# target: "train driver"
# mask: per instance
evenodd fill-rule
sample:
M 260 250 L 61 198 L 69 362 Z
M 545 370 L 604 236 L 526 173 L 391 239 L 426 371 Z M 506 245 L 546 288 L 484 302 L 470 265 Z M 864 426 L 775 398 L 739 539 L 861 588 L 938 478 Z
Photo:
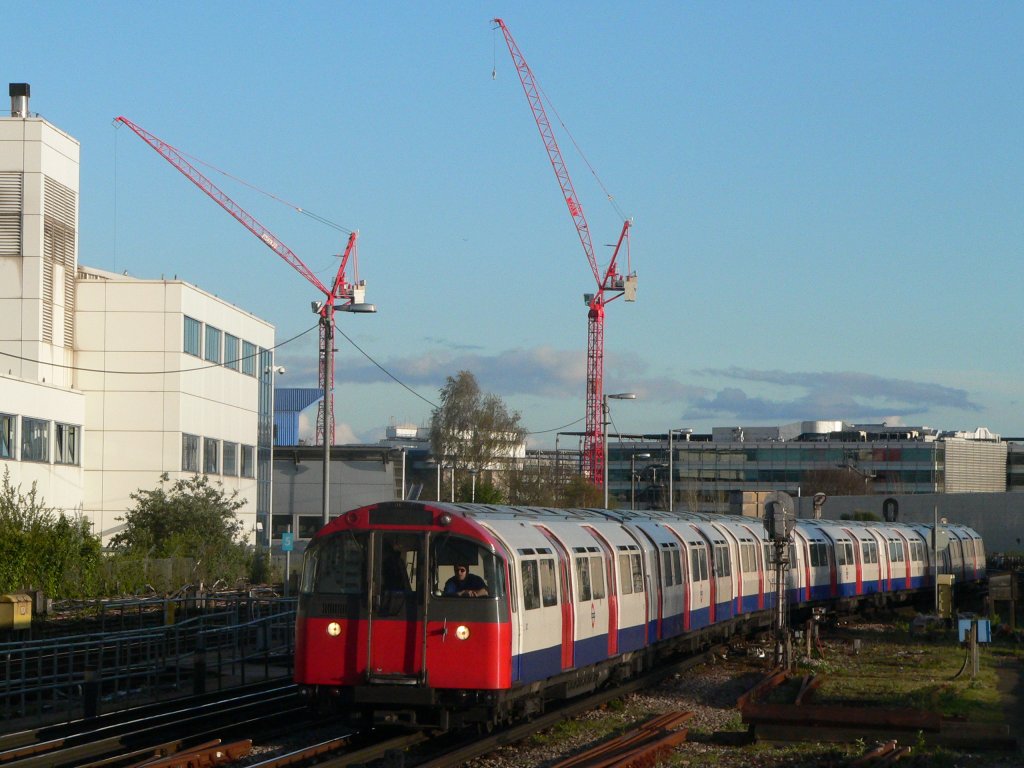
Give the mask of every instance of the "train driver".
M 455 574 L 447 580 L 443 592 L 444 596 L 464 596 L 476 597 L 488 595 L 487 585 L 481 577 L 469 572 L 469 566 L 465 564 L 456 564 L 455 569 Z

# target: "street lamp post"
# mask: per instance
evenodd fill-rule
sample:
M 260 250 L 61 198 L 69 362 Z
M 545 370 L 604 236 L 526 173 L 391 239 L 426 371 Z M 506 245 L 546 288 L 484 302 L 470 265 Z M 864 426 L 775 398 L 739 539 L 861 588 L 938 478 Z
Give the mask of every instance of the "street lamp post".
M 322 524 L 327 525 L 330 521 L 330 467 L 332 435 L 330 420 L 333 416 L 333 360 L 334 328 L 334 312 L 339 311 L 355 313 L 376 313 L 376 305 L 364 303 L 330 304 L 325 309 L 321 302 L 312 302 L 313 312 L 319 314 L 323 311 L 320 321 L 323 326 L 324 347 L 322 351 L 323 369 L 323 398 L 324 402 L 322 427 L 324 446 L 322 504 Z
M 668 433 L 669 454 L 668 461 L 668 471 L 669 475 L 668 484 L 668 491 L 669 495 L 668 510 L 671 513 L 674 509 L 674 469 L 673 465 L 674 459 L 674 452 L 673 439 L 676 432 L 680 432 L 686 435 L 686 439 L 689 440 L 689 435 L 693 433 L 691 429 L 670 429 Z
M 428 469 L 433 468 L 436 470 L 436 476 L 437 480 L 435 500 L 440 502 L 441 482 L 441 463 L 435 459 L 431 458 L 424 461 L 422 465 Z
M 270 419 L 268 441 L 271 454 L 271 465 L 273 465 L 273 455 L 275 442 L 274 423 L 275 377 L 286 373 L 286 367 L 272 364 L 264 368 L 264 373 L 269 375 L 270 396 L 269 409 L 269 415 Z M 257 520 L 257 545 L 263 545 L 269 547 L 272 539 L 273 497 L 272 492 L 267 498 L 266 521 Z M 260 526 L 264 527 L 260 531 Z
M 609 410 L 608 399 L 633 400 L 637 398 L 636 394 L 631 392 L 626 393 L 604 394 L 602 400 L 603 430 L 603 476 L 604 508 L 609 509 L 608 466 L 608 438 Z
M 477 469 L 470 469 L 469 473 L 471 477 L 471 503 L 475 503 L 475 492 L 476 478 L 478 471 Z
M 635 467 L 635 462 L 637 458 L 644 459 L 652 458 L 650 453 L 631 453 L 631 459 L 630 485 L 631 493 L 631 510 L 635 510 L 635 482 L 636 478 Z

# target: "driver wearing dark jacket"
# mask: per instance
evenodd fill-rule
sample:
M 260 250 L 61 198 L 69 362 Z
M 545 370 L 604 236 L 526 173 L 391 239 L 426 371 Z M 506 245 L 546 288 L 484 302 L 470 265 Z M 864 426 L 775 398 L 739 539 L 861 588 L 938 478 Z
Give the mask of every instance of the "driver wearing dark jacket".
M 487 596 L 488 592 L 486 584 L 482 578 L 470 572 L 468 565 L 461 564 L 455 566 L 455 575 L 448 579 L 444 587 L 443 594 L 447 596 Z

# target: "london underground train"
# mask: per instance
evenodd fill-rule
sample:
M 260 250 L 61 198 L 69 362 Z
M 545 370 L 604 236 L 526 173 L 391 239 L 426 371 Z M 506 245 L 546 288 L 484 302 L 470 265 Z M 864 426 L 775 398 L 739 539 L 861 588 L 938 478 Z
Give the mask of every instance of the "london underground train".
M 730 635 L 768 629 L 776 600 L 774 546 L 762 519 L 725 515 L 591 509 L 566 509 L 395 501 L 360 507 L 334 519 L 314 536 L 304 554 L 296 628 L 295 680 L 311 702 L 367 724 L 386 723 L 437 730 L 514 721 L 543 711 L 546 702 L 592 691 L 605 682 L 628 678 L 653 666 L 661 657 L 705 647 Z M 957 584 L 974 584 L 986 577 L 983 540 L 969 527 L 947 526 L 950 544 L 933 562 L 930 526 L 828 520 L 797 520 L 789 536 L 786 596 L 789 609 L 808 612 L 814 607 L 851 609 L 861 602 L 896 603 L 933 591 L 935 572 L 953 574 Z

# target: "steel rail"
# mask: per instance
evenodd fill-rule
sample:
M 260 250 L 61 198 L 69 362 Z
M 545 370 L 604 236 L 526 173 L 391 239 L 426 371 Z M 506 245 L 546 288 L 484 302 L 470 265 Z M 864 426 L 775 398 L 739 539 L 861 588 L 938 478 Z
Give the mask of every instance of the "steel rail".
M 413 764 L 418 768 L 454 768 L 468 761 L 489 753 L 500 747 L 516 743 L 539 731 L 550 727 L 628 694 L 651 686 L 672 675 L 681 673 L 710 661 L 716 652 L 721 652 L 722 646 L 717 646 L 698 655 L 662 666 L 656 670 L 615 687 L 569 703 L 555 711 L 537 717 L 530 721 L 470 742 L 459 745 L 441 755 Z
M 279 681 L 270 681 L 230 689 L 231 693 L 215 692 L 178 698 L 160 703 L 149 703 L 136 707 L 100 715 L 95 718 L 73 720 L 62 723 L 0 735 L 0 765 L 4 762 L 3 755 L 16 749 L 96 734 L 105 730 L 130 727 L 145 722 L 154 722 L 156 718 L 162 717 L 169 721 L 179 717 L 184 713 L 191 713 L 224 706 L 231 702 L 242 702 L 247 699 L 257 699 L 285 694 L 296 694 L 297 686 L 292 683 L 283 684 Z
M 264 694 L 250 694 L 238 700 L 210 704 L 197 710 L 181 710 L 138 721 L 110 726 L 92 734 L 81 733 L 19 748 L 0 754 L 0 765 L 12 768 L 49 768 L 66 765 L 83 766 L 87 760 L 103 758 L 128 750 L 162 749 L 167 754 L 196 741 L 220 735 L 226 729 L 234 731 L 279 720 L 292 713 L 305 714 L 309 709 L 298 700 L 297 693 L 293 690 L 268 697 Z

